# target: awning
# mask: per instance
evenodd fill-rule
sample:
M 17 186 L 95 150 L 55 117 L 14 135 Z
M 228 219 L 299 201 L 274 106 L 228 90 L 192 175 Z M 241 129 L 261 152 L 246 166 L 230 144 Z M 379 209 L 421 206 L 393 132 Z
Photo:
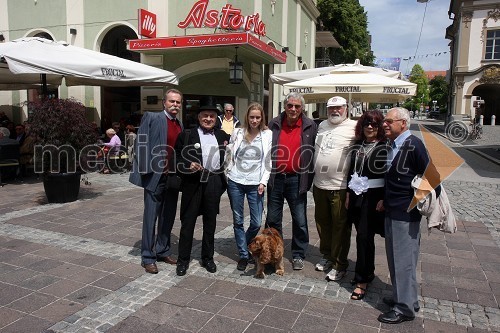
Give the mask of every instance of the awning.
M 316 34 L 316 47 L 323 47 L 328 48 L 326 47 L 340 48 L 341 46 L 332 35 L 332 32 L 328 31 L 317 31 Z
M 200 50 L 207 47 L 213 48 L 220 52 L 220 56 L 225 56 L 231 59 L 235 56 L 235 47 L 238 47 L 238 56 L 251 58 L 263 64 L 281 64 L 286 63 L 286 53 L 276 49 L 257 38 L 249 33 L 224 33 L 226 34 L 195 35 L 141 39 L 128 40 L 127 48 L 132 51 L 154 54 L 169 54 L 179 56 L 186 52 Z

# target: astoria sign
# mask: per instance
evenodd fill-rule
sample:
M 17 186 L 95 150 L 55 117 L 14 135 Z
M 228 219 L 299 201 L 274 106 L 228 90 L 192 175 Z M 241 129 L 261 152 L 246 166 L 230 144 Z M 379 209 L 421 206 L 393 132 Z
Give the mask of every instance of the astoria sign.
M 207 10 L 209 0 L 200 0 L 194 4 L 184 21 L 180 22 L 177 26 L 182 29 L 188 28 L 191 25 L 196 28 L 206 27 L 211 28 L 219 28 L 229 30 L 242 30 L 252 32 L 260 36 L 266 36 L 266 25 L 261 21 L 258 13 L 246 16 L 241 15 L 241 9 L 233 8 L 231 4 L 227 4 L 222 8 L 220 12 L 216 10 Z

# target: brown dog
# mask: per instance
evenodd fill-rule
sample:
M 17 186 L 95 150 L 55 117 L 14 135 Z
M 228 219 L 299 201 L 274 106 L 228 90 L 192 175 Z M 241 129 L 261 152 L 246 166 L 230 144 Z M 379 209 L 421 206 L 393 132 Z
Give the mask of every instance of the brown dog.
M 262 233 L 253 239 L 248 246 L 249 251 L 252 253 L 257 265 L 257 271 L 255 275 L 256 278 L 265 278 L 264 269 L 266 264 L 273 264 L 277 275 L 284 275 L 284 265 L 283 261 L 284 247 L 283 241 L 278 231 L 273 228 L 267 228 L 262 231 Z

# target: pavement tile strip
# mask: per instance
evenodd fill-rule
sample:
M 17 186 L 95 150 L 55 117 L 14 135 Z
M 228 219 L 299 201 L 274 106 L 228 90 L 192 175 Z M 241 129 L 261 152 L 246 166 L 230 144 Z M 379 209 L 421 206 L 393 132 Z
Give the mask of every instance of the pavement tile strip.
M 77 312 L 52 326 L 48 332 L 105 332 L 154 300 L 167 290 L 175 286 L 188 277 L 198 277 L 230 282 L 245 286 L 251 286 L 281 292 L 290 293 L 337 302 L 354 304 L 358 306 L 371 308 L 380 303 L 383 296 L 387 296 L 387 290 L 378 290 L 372 286 L 365 302 L 352 303 L 349 299 L 350 291 L 347 282 L 339 284 L 301 276 L 287 274 L 283 278 L 272 274 L 264 280 L 254 279 L 252 275 L 242 275 L 236 268 L 236 264 L 218 263 L 218 270 L 216 274 L 209 274 L 199 265 L 196 259 L 192 261 L 187 277 L 176 277 L 174 266 L 162 265 L 159 275 L 144 274 L 120 288 L 99 299 Z M 5 214 L 0 219 L 0 236 L 53 246 L 62 250 L 69 250 L 126 262 L 136 263 L 140 254 L 137 248 L 81 237 L 51 231 L 47 231 L 19 225 L 9 224 L 9 220 L 22 216 L 26 216 L 57 208 L 64 205 L 46 205 L 31 209 L 21 210 Z M 421 310 L 418 317 L 469 327 L 500 329 L 500 312 L 498 307 L 485 307 L 480 305 L 449 301 L 430 297 L 421 297 Z M 470 216 L 471 212 L 478 211 L 468 209 L 462 205 L 463 211 L 459 210 L 456 215 L 464 221 L 479 221 L 486 225 L 498 246 L 500 246 L 498 231 L 498 209 L 484 210 L 492 216 Z M 233 227 L 229 226 L 216 233 L 216 248 L 224 247 L 223 242 L 233 239 Z M 445 184 L 451 193 L 460 193 L 467 188 L 473 191 L 482 191 L 475 182 L 473 190 L 466 182 L 451 182 Z M 200 244 L 193 249 L 193 258 L 199 258 Z M 492 190 L 498 195 L 498 187 L 491 188 L 490 184 L 479 184 Z M 461 207 L 456 203 L 452 203 L 454 207 Z M 452 201 L 457 198 L 451 195 Z

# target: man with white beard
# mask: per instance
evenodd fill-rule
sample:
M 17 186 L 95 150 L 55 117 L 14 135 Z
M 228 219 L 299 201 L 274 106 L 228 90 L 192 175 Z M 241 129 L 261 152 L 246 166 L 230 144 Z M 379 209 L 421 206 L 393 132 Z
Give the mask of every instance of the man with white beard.
M 345 276 L 348 265 L 347 258 L 350 246 L 351 226 L 347 220 L 347 212 L 346 193 L 348 173 L 350 161 L 348 157 L 349 151 L 355 140 L 355 131 L 356 121 L 347 118 L 347 103 L 344 98 L 336 96 L 329 99 L 327 103 L 327 112 L 328 118 L 319 124 L 315 147 L 315 174 L 313 184 L 313 195 L 315 203 L 315 219 L 320 241 L 320 251 L 323 257 L 315 266 L 317 271 L 327 271 L 331 268 L 326 277 L 328 281 L 339 281 Z

